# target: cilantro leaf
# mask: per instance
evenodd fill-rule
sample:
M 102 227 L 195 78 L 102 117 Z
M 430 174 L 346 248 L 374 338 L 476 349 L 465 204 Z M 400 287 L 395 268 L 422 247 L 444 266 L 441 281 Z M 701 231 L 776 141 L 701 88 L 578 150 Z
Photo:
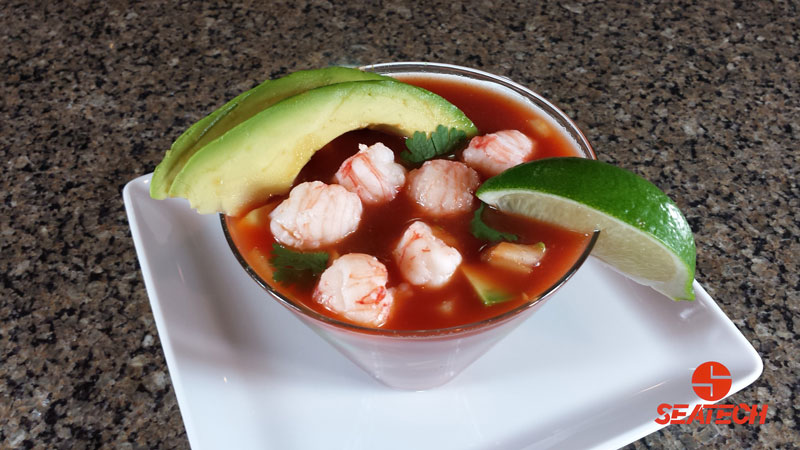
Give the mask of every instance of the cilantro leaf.
M 410 163 L 420 163 L 425 161 L 451 152 L 466 139 L 466 133 L 462 130 L 454 128 L 448 128 L 443 125 L 438 125 L 437 129 L 428 138 L 424 132 L 417 131 L 409 138 L 404 142 L 408 150 L 401 153 L 400 157 Z
M 297 283 L 296 284 L 309 282 L 319 275 L 326 269 L 329 256 L 326 252 L 305 253 L 297 252 L 286 248 L 278 244 L 273 244 L 272 249 L 272 256 L 269 261 L 275 270 L 273 274 L 273 280 L 279 282 L 287 284 Z
M 511 241 L 511 242 L 515 241 L 519 238 L 515 234 L 501 232 L 494 229 L 484 223 L 481 216 L 485 207 L 485 203 L 481 203 L 481 205 L 475 212 L 473 218 L 470 223 L 471 232 L 473 236 L 479 239 L 492 242 L 497 242 L 502 240 Z

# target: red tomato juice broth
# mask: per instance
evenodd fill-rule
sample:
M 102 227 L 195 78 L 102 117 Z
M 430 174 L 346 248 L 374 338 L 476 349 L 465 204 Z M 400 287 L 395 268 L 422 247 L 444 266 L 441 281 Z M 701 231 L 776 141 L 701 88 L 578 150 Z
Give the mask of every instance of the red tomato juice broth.
M 486 208 L 483 217 L 485 222 L 496 229 L 518 235 L 518 243 L 529 244 L 544 242 L 547 251 L 539 265 L 529 274 L 498 269 L 480 261 L 480 251 L 490 245 L 473 237 L 470 231 L 470 223 L 474 211 L 441 218 L 424 217 L 412 200 L 401 191 L 391 203 L 375 206 L 365 205 L 359 229 L 331 248 L 321 249 L 335 256 L 350 253 L 365 253 L 375 256 L 388 268 L 389 276 L 387 287 L 410 286 L 411 290 L 400 289 L 395 292 L 395 303 L 389 318 L 382 328 L 398 330 L 440 329 L 473 323 L 493 317 L 515 308 L 552 286 L 572 267 L 586 247 L 588 236 L 527 218 L 505 214 Z M 484 305 L 462 272 L 458 269 L 448 284 L 436 290 L 408 285 L 403 278 L 391 254 L 404 230 L 412 221 L 422 219 L 437 231 L 442 231 L 448 244 L 457 248 L 463 257 L 463 265 L 480 266 L 480 272 L 503 290 L 517 294 L 514 299 L 491 306 Z M 536 140 L 536 158 L 559 156 L 577 156 L 573 146 L 564 134 L 551 129 L 554 125 L 518 103 L 493 91 L 456 81 L 438 78 L 415 77 L 403 80 L 421 86 L 444 97 L 464 111 L 483 134 L 506 129 L 518 129 Z M 312 300 L 314 285 L 286 285 L 272 281 L 272 270 L 268 264 L 274 239 L 270 231 L 267 214 L 256 214 L 256 221 L 228 216 L 227 223 L 231 237 L 242 255 L 259 276 L 282 294 L 320 313 L 346 322 L 344 318 Z M 296 179 L 295 184 L 315 180 L 332 183 L 334 174 L 344 160 L 356 152 L 359 144 L 370 145 L 381 141 L 398 155 L 405 149 L 404 138 L 370 130 L 358 130 L 341 136 L 318 151 L 306 165 Z M 277 205 L 285 196 L 270 199 L 268 205 Z

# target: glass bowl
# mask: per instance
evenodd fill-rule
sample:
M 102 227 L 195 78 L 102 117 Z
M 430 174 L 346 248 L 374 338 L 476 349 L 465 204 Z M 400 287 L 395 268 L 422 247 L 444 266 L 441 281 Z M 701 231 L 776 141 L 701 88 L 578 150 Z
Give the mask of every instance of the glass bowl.
M 597 239 L 598 231 L 588 239 L 584 250 L 560 279 L 536 297 L 513 309 L 485 320 L 458 326 L 438 329 L 408 330 L 374 329 L 342 321 L 321 314 L 278 292 L 252 268 L 235 245 L 224 215 L 220 215 L 223 232 L 233 254 L 244 269 L 264 290 L 267 296 L 277 301 L 349 359 L 383 384 L 399 389 L 422 390 L 442 385 L 452 379 L 542 306 L 581 266 L 590 253 Z M 560 110 L 538 94 L 506 78 L 473 69 L 453 65 L 419 62 L 399 62 L 365 66 L 360 69 L 391 76 L 412 76 L 416 74 L 455 77 L 468 82 L 484 83 L 530 108 L 536 109 L 557 123 L 574 144 L 577 156 L 596 159 L 591 146 L 577 126 Z

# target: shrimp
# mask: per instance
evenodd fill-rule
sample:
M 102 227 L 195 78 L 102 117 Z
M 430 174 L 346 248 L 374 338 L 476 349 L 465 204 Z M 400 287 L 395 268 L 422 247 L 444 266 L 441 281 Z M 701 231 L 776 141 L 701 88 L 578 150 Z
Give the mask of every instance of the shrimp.
M 408 282 L 415 285 L 433 288 L 440 287 L 447 283 L 462 261 L 462 256 L 456 249 L 447 245 L 440 239 L 433 235 L 432 229 L 422 221 L 417 221 L 408 226 L 392 254 L 401 272 Z
M 406 181 L 406 170 L 394 161 L 394 152 L 379 142 L 369 147 L 363 144 L 359 144 L 359 152 L 344 161 L 334 176 L 335 181 L 350 191 L 358 194 L 364 204 L 374 205 L 388 202 L 393 200 Z
M 529 273 L 538 265 L 545 253 L 545 244 L 541 242 L 532 245 L 516 244 L 506 242 L 502 242 L 484 250 L 481 254 L 481 259 L 496 267 L 527 273 Z
M 322 274 L 312 296 L 314 300 L 329 309 L 360 325 L 378 327 L 384 325 L 390 313 L 394 300 L 393 289 L 387 289 L 388 272 L 385 266 L 374 257 L 366 254 L 358 253 L 351 253 L 342 256 L 335 260 Z
M 474 198 L 473 194 L 481 182 L 477 173 L 462 162 L 438 159 L 425 162 L 421 168 L 410 171 L 407 189 L 408 194 L 425 212 L 434 217 L 444 216 L 456 213 L 469 211 L 473 207 Z
M 270 229 L 277 241 L 282 244 L 302 250 L 316 249 L 337 243 L 358 228 L 363 208 L 359 197 L 338 185 L 330 185 L 317 181 L 300 183 L 292 189 L 288 198 L 279 204 L 270 214 Z
M 462 160 L 471 167 L 479 171 L 484 175 L 490 177 L 498 174 L 509 168 L 531 160 L 534 154 L 534 142 L 527 136 L 518 130 L 505 130 L 482 136 L 474 137 L 462 154 Z

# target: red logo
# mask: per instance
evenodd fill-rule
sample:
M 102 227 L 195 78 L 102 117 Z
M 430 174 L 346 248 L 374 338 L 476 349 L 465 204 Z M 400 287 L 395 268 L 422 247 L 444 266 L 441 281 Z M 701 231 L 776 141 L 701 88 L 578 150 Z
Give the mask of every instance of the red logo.
M 714 361 L 710 361 L 702 364 L 696 368 L 692 376 L 692 382 L 694 391 L 701 399 L 712 402 L 717 401 L 725 397 L 728 393 L 732 385 L 732 380 L 731 375 L 727 367 L 720 363 Z
M 703 424 L 746 424 L 765 423 L 768 408 L 768 404 L 758 405 L 749 405 L 742 403 L 737 405 L 729 404 L 696 404 L 692 410 L 689 404 L 675 404 L 663 403 L 658 406 L 655 422 L 662 425 L 671 424 L 689 424 L 696 422 Z M 698 366 L 693 373 L 691 381 L 694 392 L 703 400 L 710 402 L 719 401 L 729 393 L 732 386 L 732 379 L 731 374 L 727 367 L 719 362 L 709 361 Z

